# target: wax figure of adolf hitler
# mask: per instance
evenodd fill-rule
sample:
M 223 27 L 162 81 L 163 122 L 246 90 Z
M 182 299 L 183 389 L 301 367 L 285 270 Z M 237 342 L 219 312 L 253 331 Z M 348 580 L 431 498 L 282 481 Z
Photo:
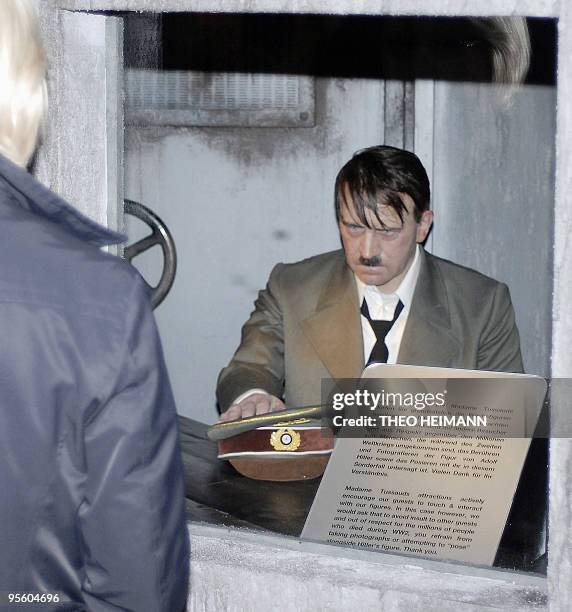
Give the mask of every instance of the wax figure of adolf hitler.
M 378 362 L 513 372 L 522 372 L 519 336 L 507 286 L 477 272 L 429 254 L 422 247 L 433 223 L 428 176 L 418 157 L 411 152 L 387 146 L 375 146 L 357 152 L 341 169 L 335 183 L 335 208 L 343 249 L 323 254 L 292 264 L 279 264 L 272 270 L 266 289 L 260 292 L 253 312 L 243 328 L 241 343 L 228 366 L 221 371 L 216 394 L 224 421 L 289 407 L 320 404 L 321 378 L 359 378 L 365 363 Z

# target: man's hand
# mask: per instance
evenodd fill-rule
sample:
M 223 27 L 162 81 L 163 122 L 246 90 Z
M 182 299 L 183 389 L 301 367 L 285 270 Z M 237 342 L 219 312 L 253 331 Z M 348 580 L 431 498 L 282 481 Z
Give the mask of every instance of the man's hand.
M 218 422 L 225 422 L 281 410 L 285 409 L 284 403 L 278 398 L 272 395 L 264 393 L 253 393 L 238 403 L 234 404 L 221 415 Z

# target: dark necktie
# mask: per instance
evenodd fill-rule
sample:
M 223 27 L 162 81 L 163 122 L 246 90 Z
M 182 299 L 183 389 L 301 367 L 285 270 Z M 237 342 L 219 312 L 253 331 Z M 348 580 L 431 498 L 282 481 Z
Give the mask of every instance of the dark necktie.
M 364 297 L 361 308 L 361 314 L 367 318 L 376 336 L 376 342 L 371 352 L 366 365 L 373 363 L 386 363 L 388 358 L 388 350 L 385 343 L 385 338 L 402 311 L 404 306 L 400 299 L 397 305 L 392 321 L 378 320 L 372 320 L 370 316 L 369 311 L 365 297 Z

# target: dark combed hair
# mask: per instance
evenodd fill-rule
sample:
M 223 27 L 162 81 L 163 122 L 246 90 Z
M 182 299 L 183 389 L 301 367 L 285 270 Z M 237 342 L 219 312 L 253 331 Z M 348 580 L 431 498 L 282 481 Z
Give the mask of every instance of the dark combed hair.
M 411 152 L 393 147 L 380 145 L 360 150 L 342 167 L 337 176 L 335 186 L 335 199 L 336 215 L 339 221 L 343 204 L 348 193 L 353 203 L 353 208 L 360 222 L 369 228 L 369 223 L 366 216 L 366 209 L 372 210 L 380 224 L 384 225 L 379 215 L 379 206 L 387 205 L 394 209 L 403 223 L 406 206 L 399 194 L 405 193 L 411 197 L 415 205 L 414 212 L 415 221 L 419 221 L 423 212 L 429 209 L 430 201 L 430 188 L 428 176 L 418 157 Z

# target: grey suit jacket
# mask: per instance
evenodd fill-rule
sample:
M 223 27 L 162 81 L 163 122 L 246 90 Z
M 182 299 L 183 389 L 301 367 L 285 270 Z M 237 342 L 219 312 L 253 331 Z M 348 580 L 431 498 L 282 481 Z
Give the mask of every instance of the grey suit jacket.
M 251 388 L 261 388 L 283 399 L 288 407 L 318 404 L 321 400 L 321 379 L 326 378 L 359 378 L 364 366 L 362 334 L 356 284 L 353 273 L 346 263 L 343 251 L 338 250 L 313 257 L 294 264 L 278 264 L 272 271 L 266 289 L 260 292 L 253 312 L 243 328 L 241 344 L 229 364 L 220 374 L 217 389 L 219 408 L 224 411 L 238 395 Z M 421 249 L 421 268 L 397 361 L 406 364 L 514 372 L 522 372 L 519 337 L 508 289 L 505 285 L 472 270 L 431 255 Z

